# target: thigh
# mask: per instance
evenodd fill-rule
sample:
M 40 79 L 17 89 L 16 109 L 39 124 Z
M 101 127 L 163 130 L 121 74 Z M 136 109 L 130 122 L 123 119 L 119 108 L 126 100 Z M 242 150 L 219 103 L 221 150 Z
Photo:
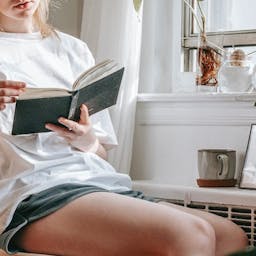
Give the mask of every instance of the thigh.
M 191 240 L 193 237 L 193 230 L 188 229 L 188 225 L 195 223 L 198 228 L 198 218 L 176 209 L 139 199 L 132 198 L 118 194 L 102 192 L 97 192 L 79 198 L 71 202 L 59 210 L 29 225 L 20 232 L 16 238 L 16 244 L 27 251 L 58 255 L 88 255 L 113 256 L 122 254 L 122 256 L 129 255 L 162 255 L 162 251 L 167 247 L 176 250 L 184 241 L 184 239 Z

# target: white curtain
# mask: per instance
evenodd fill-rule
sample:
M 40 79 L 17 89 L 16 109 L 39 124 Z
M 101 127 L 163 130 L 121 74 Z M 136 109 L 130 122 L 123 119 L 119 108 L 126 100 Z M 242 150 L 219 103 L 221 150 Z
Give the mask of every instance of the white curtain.
M 138 90 L 138 83 L 140 59 L 141 39 L 142 17 L 138 15 L 134 9 L 132 0 L 84 0 L 83 15 L 81 33 L 81 38 L 86 41 L 94 55 L 97 62 L 108 58 L 116 60 L 125 66 L 125 71 L 117 105 L 111 113 L 114 126 L 119 142 L 119 146 L 110 152 L 109 160 L 119 172 L 129 173 L 130 169 L 135 118 L 136 102 Z
M 144 0 L 143 17 L 142 47 L 141 58 L 140 83 L 140 92 L 145 93 L 170 93 L 179 89 L 180 80 L 179 76 L 181 64 L 180 62 L 181 50 L 181 12 L 182 0 Z
M 145 93 L 169 93 L 183 91 L 181 77 L 181 24 L 182 0 L 144 0 L 143 21 L 142 48 L 141 59 L 140 82 L 140 92 Z

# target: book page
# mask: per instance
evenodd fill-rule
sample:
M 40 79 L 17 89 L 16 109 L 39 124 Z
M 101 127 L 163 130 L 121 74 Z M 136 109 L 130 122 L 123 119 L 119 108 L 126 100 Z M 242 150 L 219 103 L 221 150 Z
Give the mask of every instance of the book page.
M 120 67 L 119 66 L 115 61 L 111 60 L 106 60 L 102 62 L 100 62 L 100 63 L 81 74 L 78 78 L 74 83 L 73 86 L 73 90 L 77 90 L 90 84 L 112 73 L 118 69 Z
M 70 94 L 67 90 L 58 88 L 57 88 L 26 88 L 24 92 L 17 98 L 21 100 L 37 98 L 56 97 L 71 95 Z

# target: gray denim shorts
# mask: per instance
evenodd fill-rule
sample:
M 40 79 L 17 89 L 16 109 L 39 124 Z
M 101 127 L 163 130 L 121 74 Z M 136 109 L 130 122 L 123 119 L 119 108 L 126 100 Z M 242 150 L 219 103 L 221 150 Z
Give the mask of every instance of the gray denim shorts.
M 0 248 L 10 254 L 24 251 L 20 248 L 17 248 L 14 242 L 14 237 L 17 232 L 30 223 L 48 215 L 54 212 L 64 206 L 69 202 L 77 198 L 90 193 L 99 192 L 111 192 L 104 189 L 96 186 L 76 184 L 63 184 L 48 189 L 36 194 L 31 195 L 20 203 L 17 208 L 14 214 L 11 222 L 5 230 L 0 236 Z M 140 191 L 129 190 L 124 192 L 118 192 L 118 194 L 124 195 L 145 200 L 153 202 L 158 202 L 155 198 L 146 196 Z

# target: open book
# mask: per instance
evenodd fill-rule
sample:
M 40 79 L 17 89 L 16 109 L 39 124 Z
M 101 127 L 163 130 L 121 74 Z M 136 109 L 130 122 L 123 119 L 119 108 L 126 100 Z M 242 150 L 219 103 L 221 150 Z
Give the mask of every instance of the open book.
M 119 66 L 114 60 L 105 60 L 86 71 L 79 76 L 73 84 L 72 90 L 69 91 L 64 89 L 54 88 L 27 88 L 24 93 L 21 94 L 17 100 L 15 110 L 12 132 L 13 135 L 44 132 L 49 131 L 45 127 L 46 122 L 60 125 L 57 120 L 60 117 L 64 117 L 76 121 L 78 121 L 80 117 L 80 107 L 83 103 L 87 106 L 90 115 L 116 104 L 117 97 L 123 74 L 124 68 Z

